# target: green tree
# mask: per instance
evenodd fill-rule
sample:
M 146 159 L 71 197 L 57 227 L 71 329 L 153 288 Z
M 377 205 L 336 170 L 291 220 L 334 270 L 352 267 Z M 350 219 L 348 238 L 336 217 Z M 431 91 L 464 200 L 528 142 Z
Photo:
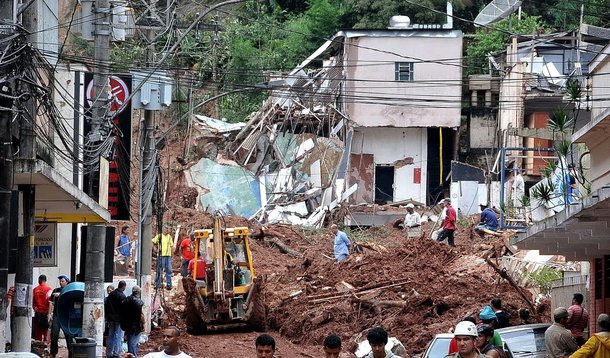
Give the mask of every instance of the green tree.
M 530 35 L 534 33 L 542 33 L 546 31 L 545 25 L 540 21 L 540 17 L 523 14 L 520 19 L 514 14 L 510 18 L 504 19 L 494 24 L 493 28 L 485 27 L 479 27 L 476 32 L 474 40 L 467 44 L 465 62 L 465 74 L 484 73 L 488 71 L 488 63 L 487 54 L 505 50 L 510 38 L 510 33 L 523 34 Z
M 327 0 L 309 0 L 307 9 L 302 13 L 283 11 L 277 3 L 273 6 L 246 6 L 242 8 L 240 16 L 233 19 L 227 24 L 227 31 L 221 35 L 221 41 L 227 44 L 228 56 L 221 65 L 222 81 L 221 92 L 254 84 L 266 80 L 268 72 L 284 73 L 289 71 L 319 47 L 326 39 L 331 37 L 342 26 L 347 7 L 337 1 Z M 227 96 L 220 101 L 221 116 L 230 121 L 243 121 L 252 111 L 257 109 L 267 94 L 247 91 Z
M 408 2 L 403 0 L 343 0 L 350 10 L 347 16 L 350 22 L 354 28 L 373 28 L 380 29 L 387 28 L 391 17 L 395 15 L 405 15 L 410 17 L 412 23 L 431 24 L 443 24 L 446 20 L 446 15 L 427 9 L 431 8 L 442 12 L 446 11 L 446 0 L 417 0 L 412 2 Z M 463 3 L 462 1 L 456 1 L 454 6 L 461 8 Z

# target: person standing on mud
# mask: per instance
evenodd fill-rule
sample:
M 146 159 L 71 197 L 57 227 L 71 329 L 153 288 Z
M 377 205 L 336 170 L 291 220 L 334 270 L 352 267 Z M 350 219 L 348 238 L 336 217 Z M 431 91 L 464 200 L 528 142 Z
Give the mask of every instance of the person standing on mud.
M 330 334 L 325 338 L 323 346 L 324 354 L 324 358 L 338 358 L 341 352 L 342 348 L 342 344 L 341 339 L 338 335 Z
M 173 241 L 171 236 L 169 233 L 169 229 L 165 224 L 161 233 L 152 238 L 152 243 L 158 246 L 159 254 L 158 253 L 155 284 L 156 288 L 162 288 L 162 279 L 163 271 L 165 271 L 166 281 L 166 289 L 170 290 L 172 287 L 172 283 L 171 279 L 172 275 L 172 268 L 171 261 Z
M 273 337 L 267 334 L 261 334 L 256 339 L 255 343 L 257 358 L 273 358 L 275 353 L 276 343 Z
M 343 261 L 347 259 L 351 250 L 351 243 L 347 236 L 344 232 L 339 230 L 337 225 L 333 224 L 331 227 L 331 232 L 333 233 L 334 247 L 334 255 L 337 263 Z
M 407 213 L 404 220 L 404 230 L 407 231 L 407 238 L 417 237 L 421 235 L 421 217 L 419 213 L 414 210 L 414 204 L 410 203 L 406 205 Z
M 446 210 L 447 208 L 446 216 L 443 222 L 442 232 L 438 236 L 437 241 L 441 242 L 447 239 L 450 246 L 455 247 L 454 238 L 454 233 L 456 229 L 456 220 L 457 218 L 455 209 L 451 205 L 451 199 L 447 198 L 444 201 Z
M 186 235 L 182 240 L 179 245 L 182 262 L 181 263 L 181 277 L 188 277 L 188 272 L 189 262 L 194 259 L 194 251 L 192 247 L 191 247 L 194 242 L 194 234 Z

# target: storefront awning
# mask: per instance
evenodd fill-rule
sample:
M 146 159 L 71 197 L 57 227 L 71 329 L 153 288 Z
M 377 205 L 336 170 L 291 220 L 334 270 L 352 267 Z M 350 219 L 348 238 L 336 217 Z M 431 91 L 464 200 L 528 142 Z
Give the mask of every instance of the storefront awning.
M 526 233 L 519 234 L 511 239 L 511 244 L 516 245 L 521 249 L 538 249 L 541 254 L 562 255 L 568 260 L 588 260 L 592 258 L 610 254 L 610 185 L 601 188 L 580 202 L 569 205 L 565 210 L 546 220 L 539 222 L 528 228 Z
M 35 203 L 36 220 L 63 223 L 104 223 L 110 221 L 110 213 L 90 197 L 69 181 L 55 169 L 42 160 L 30 160 L 16 159 L 14 163 L 14 188 L 18 185 L 29 184 L 36 186 Z

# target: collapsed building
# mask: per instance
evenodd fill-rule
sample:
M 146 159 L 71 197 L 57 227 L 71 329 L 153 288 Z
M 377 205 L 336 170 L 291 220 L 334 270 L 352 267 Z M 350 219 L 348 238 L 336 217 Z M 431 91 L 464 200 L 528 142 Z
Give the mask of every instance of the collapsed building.
M 286 76 L 266 83 L 273 90 L 261 109 L 251 115 L 245 125 L 232 127 L 217 135 L 232 133 L 223 149 L 203 159 L 189 170 L 192 182 L 200 187 L 199 207 L 208 210 L 217 209 L 271 223 L 288 223 L 318 228 L 329 213 L 335 211 L 350 224 L 368 225 L 377 223 L 370 214 L 350 215 L 359 208 L 372 205 L 413 202 L 423 205 L 436 202 L 448 185 L 447 178 L 456 149 L 455 130 L 460 124 L 462 31 L 439 27 L 426 29 L 398 23 L 394 28 L 379 30 L 345 30 L 336 34 Z M 212 120 L 199 116 L 196 121 L 209 133 Z M 388 222 L 393 218 L 391 213 L 380 222 Z M 214 191 L 223 193 L 214 200 Z

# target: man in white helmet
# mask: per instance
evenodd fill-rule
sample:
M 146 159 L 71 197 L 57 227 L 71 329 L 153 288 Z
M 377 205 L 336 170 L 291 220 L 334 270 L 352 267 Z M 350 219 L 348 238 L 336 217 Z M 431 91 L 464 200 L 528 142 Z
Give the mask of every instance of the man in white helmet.
M 478 331 L 476 325 L 469 321 L 461 321 L 456 326 L 454 332 L 454 337 L 458 346 L 458 352 L 456 353 L 445 356 L 445 358 L 490 358 L 490 357 L 479 352 L 475 347 L 475 340 L 478 336 Z
M 417 237 L 421 235 L 421 218 L 420 214 L 415 211 L 413 203 L 409 203 L 406 207 L 407 209 L 407 213 L 404 220 L 404 230 L 407 231 L 407 238 Z

